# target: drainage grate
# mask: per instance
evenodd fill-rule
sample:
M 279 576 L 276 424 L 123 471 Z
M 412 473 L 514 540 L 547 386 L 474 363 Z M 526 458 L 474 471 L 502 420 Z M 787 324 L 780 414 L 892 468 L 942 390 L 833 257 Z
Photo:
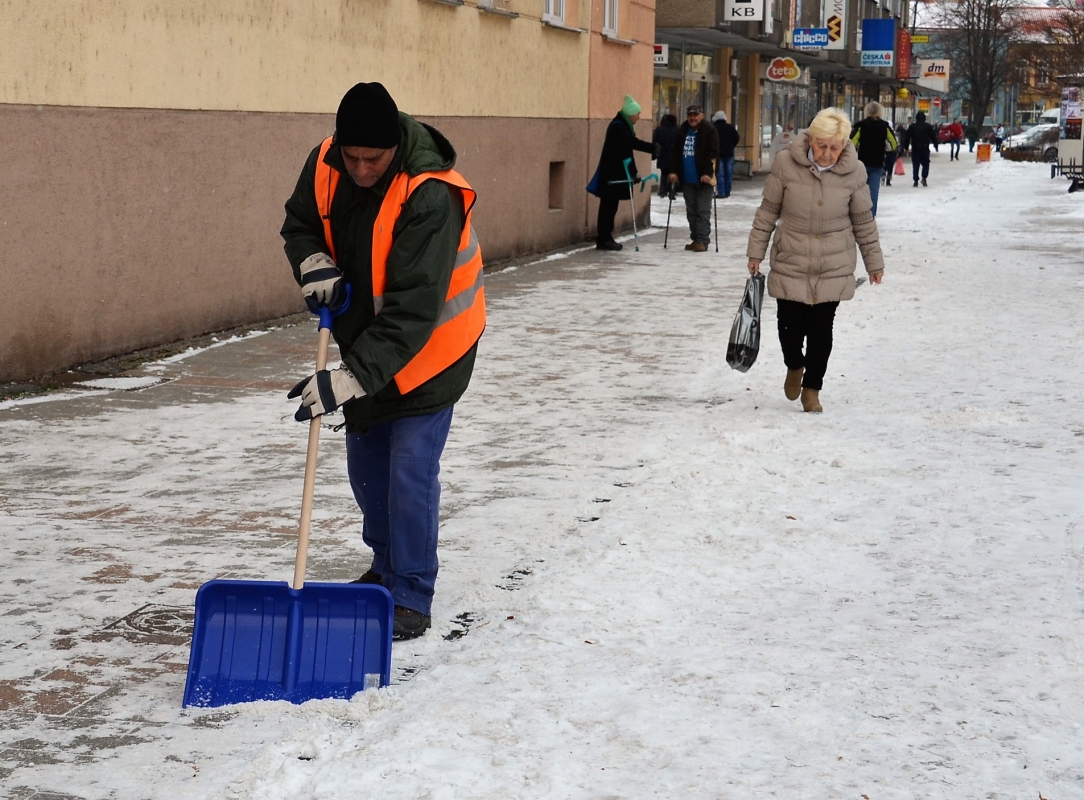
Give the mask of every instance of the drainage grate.
M 194 610 L 189 607 L 179 607 L 156 604 L 147 604 L 102 629 L 101 634 L 118 634 L 134 642 L 176 645 L 186 645 L 191 639 L 194 626 Z

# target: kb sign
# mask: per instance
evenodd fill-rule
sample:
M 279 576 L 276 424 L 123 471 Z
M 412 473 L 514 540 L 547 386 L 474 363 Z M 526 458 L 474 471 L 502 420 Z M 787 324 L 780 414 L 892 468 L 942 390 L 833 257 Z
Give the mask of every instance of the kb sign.
M 728 22 L 764 21 L 764 12 L 765 0 L 725 0 L 725 17 Z

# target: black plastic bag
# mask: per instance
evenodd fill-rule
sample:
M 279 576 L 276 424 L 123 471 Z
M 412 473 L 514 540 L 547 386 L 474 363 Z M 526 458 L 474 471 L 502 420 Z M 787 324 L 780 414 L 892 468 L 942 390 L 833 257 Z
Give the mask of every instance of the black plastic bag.
M 765 282 L 764 276 L 759 274 L 748 278 L 743 299 L 733 323 L 727 350 L 727 363 L 736 370 L 746 372 L 754 363 L 759 352 L 761 333 L 761 312 Z

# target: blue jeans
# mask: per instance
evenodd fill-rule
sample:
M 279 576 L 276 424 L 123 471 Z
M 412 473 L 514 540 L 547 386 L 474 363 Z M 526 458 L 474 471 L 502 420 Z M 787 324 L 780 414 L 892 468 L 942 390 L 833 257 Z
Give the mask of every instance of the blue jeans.
M 884 171 L 883 167 L 879 168 L 873 168 L 866 166 L 867 180 L 867 186 L 869 187 L 872 203 L 872 213 L 875 218 L 877 211 L 879 190 L 880 184 Z
M 449 432 L 453 409 L 449 408 L 430 414 L 406 417 L 374 425 L 365 433 L 350 433 L 346 438 L 348 475 L 355 498 L 363 514 L 363 540 L 373 551 L 372 570 L 382 576 L 383 584 L 392 594 L 395 604 L 430 615 L 438 566 L 437 551 L 440 494 L 439 463 Z
M 950 143 L 950 159 L 955 158 L 958 160 L 959 153 L 961 149 L 962 144 L 962 140 L 958 139 L 952 139 Z
M 733 170 L 735 159 L 732 157 L 728 158 L 720 158 L 718 162 L 716 196 L 724 198 L 730 196 L 732 190 L 733 176 Z

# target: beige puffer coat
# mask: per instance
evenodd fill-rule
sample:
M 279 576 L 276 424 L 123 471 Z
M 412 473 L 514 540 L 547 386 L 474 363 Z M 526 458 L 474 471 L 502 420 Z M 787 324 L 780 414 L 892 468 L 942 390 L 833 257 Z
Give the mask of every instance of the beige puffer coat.
M 747 255 L 749 259 L 762 260 L 774 231 L 767 286 L 770 297 L 811 304 L 852 299 L 855 291 L 856 243 L 861 251 L 867 273 L 883 272 L 884 264 L 864 168 L 852 144 L 848 141 L 835 166 L 821 173 L 807 156 L 809 145 L 808 133 L 803 132 L 788 147 L 776 156 L 749 237 Z

